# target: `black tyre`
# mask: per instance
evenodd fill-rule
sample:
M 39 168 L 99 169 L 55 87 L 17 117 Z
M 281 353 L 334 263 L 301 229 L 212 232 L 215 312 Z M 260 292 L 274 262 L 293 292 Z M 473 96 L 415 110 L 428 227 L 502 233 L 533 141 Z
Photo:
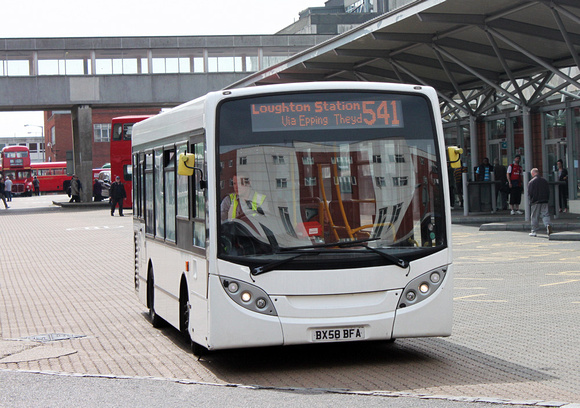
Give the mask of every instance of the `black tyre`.
M 154 304 L 155 304 L 154 293 L 154 276 L 151 270 L 148 275 L 147 284 L 147 300 L 149 311 L 149 317 L 152 325 L 156 328 L 162 327 L 164 323 L 164 320 L 156 314 Z
M 184 336 L 186 341 L 191 341 L 191 337 L 189 333 L 189 325 L 190 315 L 189 311 L 190 307 L 189 300 L 189 296 L 187 286 L 185 283 L 182 283 L 180 293 L 180 331 Z
M 182 283 L 180 293 L 180 332 L 183 334 L 185 341 L 189 344 L 193 354 L 198 357 L 204 355 L 209 352 L 206 348 L 196 343 L 192 340 L 191 335 L 189 331 L 190 311 L 189 294 L 186 283 Z
M 209 353 L 208 349 L 192 341 L 191 342 L 191 348 L 193 355 L 197 356 L 195 357 L 200 357 Z

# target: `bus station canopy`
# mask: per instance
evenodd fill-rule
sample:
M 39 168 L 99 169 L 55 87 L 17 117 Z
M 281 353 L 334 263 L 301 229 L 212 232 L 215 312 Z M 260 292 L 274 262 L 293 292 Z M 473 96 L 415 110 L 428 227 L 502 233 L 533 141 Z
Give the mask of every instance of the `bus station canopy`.
M 580 87 L 578 71 L 580 64 L 580 0 L 423 0 L 413 2 L 403 7 L 382 15 L 354 29 L 298 54 L 285 61 L 249 76 L 229 87 L 235 87 L 304 81 L 342 81 L 346 80 L 412 83 L 433 86 L 438 92 L 442 105 L 442 117 L 448 121 L 468 116 L 473 117 L 492 112 L 501 104 L 529 107 L 545 104 L 549 100 L 563 95 L 578 100 Z

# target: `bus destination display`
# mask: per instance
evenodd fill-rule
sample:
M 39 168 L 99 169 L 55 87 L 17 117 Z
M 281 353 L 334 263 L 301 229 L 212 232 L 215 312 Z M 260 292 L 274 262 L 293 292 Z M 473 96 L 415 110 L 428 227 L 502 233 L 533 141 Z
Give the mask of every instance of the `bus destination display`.
M 255 132 L 299 130 L 345 129 L 382 128 L 400 128 L 404 126 L 401 100 L 383 100 L 349 101 L 334 100 L 333 101 L 297 102 L 284 102 L 269 104 L 251 104 L 252 130 Z

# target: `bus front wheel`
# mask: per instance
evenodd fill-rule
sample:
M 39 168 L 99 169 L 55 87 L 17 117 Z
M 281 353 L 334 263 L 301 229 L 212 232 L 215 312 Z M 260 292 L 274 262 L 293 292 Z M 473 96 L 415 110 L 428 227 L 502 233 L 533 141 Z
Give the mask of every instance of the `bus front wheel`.
M 183 335 L 185 339 L 189 344 L 191 348 L 192 352 L 195 356 L 200 357 L 208 352 L 206 348 L 193 341 L 189 331 L 190 311 L 191 306 L 189 302 L 189 295 L 186 284 L 182 283 L 180 294 L 180 331 Z

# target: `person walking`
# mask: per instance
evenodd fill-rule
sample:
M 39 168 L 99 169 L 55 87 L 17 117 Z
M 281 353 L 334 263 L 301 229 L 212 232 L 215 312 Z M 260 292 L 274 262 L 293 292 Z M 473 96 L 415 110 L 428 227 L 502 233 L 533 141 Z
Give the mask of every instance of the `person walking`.
M 99 202 L 103 200 L 102 191 L 102 185 L 98 179 L 96 178 L 95 178 L 93 186 L 93 194 L 94 200 L 95 202 Z
M 531 231 L 529 235 L 535 237 L 539 228 L 539 219 L 541 216 L 548 236 L 552 233 L 552 227 L 549 212 L 549 206 L 550 190 L 548 181 L 541 176 L 537 168 L 533 168 L 531 171 L 532 180 L 528 184 L 528 196 L 531 207 Z
M 10 202 L 12 201 L 12 187 L 13 183 L 9 176 L 6 176 L 5 185 L 5 196 L 7 201 Z
M 116 176 L 115 181 L 111 184 L 110 189 L 111 211 L 111 216 L 114 216 L 115 207 L 118 205 L 119 207 L 119 216 L 123 216 L 123 202 L 126 197 L 126 192 L 124 186 L 121 182 L 119 176 Z
M 37 176 L 34 176 L 33 180 L 34 194 L 37 196 L 41 195 L 40 194 L 40 184 L 38 178 L 37 180 Z
M 73 174 L 72 179 L 70 185 L 71 192 L 71 196 L 70 203 L 75 202 L 81 202 L 80 195 L 81 190 L 82 192 L 82 186 L 81 182 L 76 174 Z
M 563 162 L 560 158 L 557 162 L 558 181 L 566 183 L 559 186 L 559 206 L 560 204 L 559 212 L 567 212 L 568 188 L 568 171 L 563 166 Z
M 523 169 L 520 163 L 521 157 L 520 155 L 516 155 L 512 164 L 508 167 L 506 175 L 508 180 L 508 184 L 510 189 L 509 194 L 510 194 L 509 203 L 511 207 L 511 216 L 516 214 L 520 215 L 524 213 L 518 209 L 521 202 L 522 189 L 523 183 Z
M 497 207 L 501 210 L 507 210 L 508 206 L 508 202 L 509 186 L 507 176 L 507 170 L 505 166 L 501 165 L 498 158 L 496 158 L 493 165 L 495 182 L 497 182 L 499 192 L 498 197 L 499 204 Z
M 5 184 L 4 179 L 2 175 L 0 175 L 0 198 L 3 202 L 6 210 L 7 209 L 10 208 L 7 204 L 5 196 Z

